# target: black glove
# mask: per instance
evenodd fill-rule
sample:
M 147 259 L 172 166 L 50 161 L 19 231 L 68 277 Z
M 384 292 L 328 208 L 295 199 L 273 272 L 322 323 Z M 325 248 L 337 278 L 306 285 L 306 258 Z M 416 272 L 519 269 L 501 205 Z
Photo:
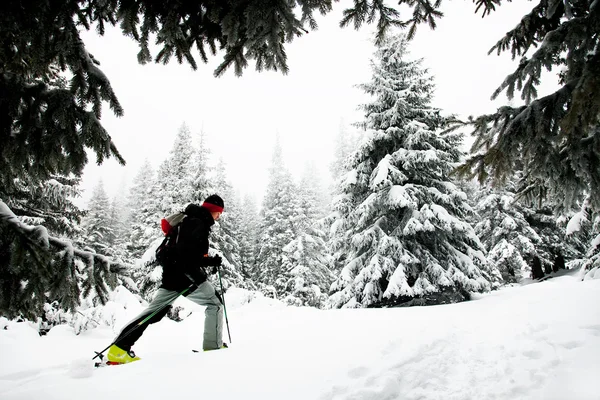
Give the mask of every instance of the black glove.
M 222 262 L 222 258 L 218 255 L 217 255 L 213 257 L 206 257 L 205 265 L 208 266 L 212 266 L 217 267 L 221 266 Z

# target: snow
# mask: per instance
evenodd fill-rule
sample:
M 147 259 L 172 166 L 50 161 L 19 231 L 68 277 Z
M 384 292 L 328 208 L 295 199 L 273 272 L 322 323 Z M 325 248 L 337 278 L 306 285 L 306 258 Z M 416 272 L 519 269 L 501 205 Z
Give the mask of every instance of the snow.
M 349 400 L 412 399 L 477 400 L 482 399 L 599 400 L 598 383 L 600 366 L 600 280 L 581 281 L 567 275 L 534 284 L 509 287 L 486 294 L 478 294 L 473 301 L 449 305 L 407 308 L 322 310 L 284 306 L 281 302 L 237 288 L 227 292 L 228 317 L 233 341 L 230 349 L 196 354 L 189 350 L 201 346 L 203 313 L 200 308 L 179 324 L 167 319 L 150 327 L 134 348 L 143 361 L 123 366 L 93 369 L 91 358 L 94 350 L 101 350 L 109 344 L 115 333 L 111 328 L 97 328 L 75 336 L 70 327 L 57 326 L 41 338 L 31 323 L 0 320 L 0 397 L 4 400 L 31 399 L 159 399 L 163 398 Z M 112 300 L 131 300 L 129 296 L 119 293 Z
M 568 236 L 581 230 L 581 223 L 586 221 L 585 214 L 582 212 L 578 212 L 570 219 L 566 227 L 566 231 L 565 235 Z
M 600 268 L 596 267 L 595 267 L 585 274 L 584 279 L 587 280 L 600 279 Z
M 375 188 L 379 186 L 387 180 L 390 168 L 392 168 L 391 161 L 391 155 L 387 154 L 379 163 L 375 169 L 373 173 L 375 175 L 372 181 L 370 187 Z
M 8 222 L 8 224 L 12 225 L 14 229 L 19 230 L 25 232 L 31 233 L 33 238 L 37 239 L 40 243 L 47 247 L 49 246 L 49 239 L 47 229 L 41 226 L 33 227 L 24 224 L 20 222 L 16 216 L 4 202 L 0 199 L 0 220 L 4 220 Z
M 590 245 L 591 250 L 592 249 L 596 249 L 594 248 L 600 247 L 600 234 L 598 234 L 592 241 Z
M 356 184 L 358 181 L 358 175 L 356 170 L 352 170 L 346 174 L 345 179 L 344 185 L 348 185 L 348 186 Z
M 415 197 L 411 195 L 407 189 L 413 189 L 412 185 L 395 185 L 390 188 L 388 195 L 387 204 L 392 207 L 400 208 L 409 207 L 414 209 L 417 208 L 418 203 Z

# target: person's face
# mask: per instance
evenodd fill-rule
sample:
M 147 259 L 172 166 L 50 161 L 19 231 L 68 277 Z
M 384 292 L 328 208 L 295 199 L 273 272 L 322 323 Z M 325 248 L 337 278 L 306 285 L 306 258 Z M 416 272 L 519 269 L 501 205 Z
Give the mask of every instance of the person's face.
M 222 213 L 223 212 L 213 212 L 211 213 L 214 220 L 217 221 L 220 217 Z

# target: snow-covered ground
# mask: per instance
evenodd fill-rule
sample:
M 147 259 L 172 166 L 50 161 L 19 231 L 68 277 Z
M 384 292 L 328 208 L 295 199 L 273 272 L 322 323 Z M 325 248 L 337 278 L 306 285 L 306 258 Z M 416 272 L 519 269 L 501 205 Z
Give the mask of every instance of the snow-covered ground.
M 387 399 L 515 399 L 586 400 L 600 399 L 600 280 L 580 281 L 571 276 L 563 276 L 540 283 L 508 288 L 481 296 L 468 303 L 428 307 L 320 311 L 314 309 L 286 307 L 273 300 L 257 298 L 247 303 L 248 292 L 233 289 L 228 294 L 229 318 L 233 342 L 230 349 L 196 354 L 190 350 L 201 346 L 203 315 L 200 309 L 181 323 L 164 320 L 150 327 L 134 348 L 143 361 L 121 366 L 93 369 L 91 359 L 93 352 L 108 345 L 115 334 L 108 328 L 99 328 L 75 336 L 67 326 L 55 327 L 47 336 L 39 337 L 34 327 L 26 323 L 0 321 L 0 399 L 214 399 L 382 400 Z M 121 323 L 139 310 L 130 306 Z

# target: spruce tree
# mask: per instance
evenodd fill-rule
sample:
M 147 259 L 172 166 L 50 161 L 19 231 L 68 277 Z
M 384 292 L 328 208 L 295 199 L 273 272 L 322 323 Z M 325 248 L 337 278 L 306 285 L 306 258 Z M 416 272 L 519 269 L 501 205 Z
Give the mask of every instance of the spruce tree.
M 283 263 L 282 272 L 276 281 L 276 290 L 286 303 L 297 306 L 310 306 L 320 308 L 324 307 L 328 298 L 328 290 L 335 277 L 330 269 L 326 241 L 326 236 L 316 220 L 311 226 L 296 234 L 296 237 L 282 249 L 286 256 Z
M 128 245 L 130 232 L 129 217 L 130 211 L 128 207 L 125 192 L 119 191 L 113 198 L 110 205 L 110 225 L 114 232 L 114 238 L 112 244 L 111 242 L 110 254 L 114 259 L 130 263 L 133 259 L 130 255 L 127 249 Z M 122 187 L 125 188 L 125 187 L 122 183 Z
M 164 234 L 161 229 L 160 223 L 161 219 L 173 213 L 184 211 L 185 206 L 181 204 L 173 205 L 169 196 L 164 193 L 169 188 L 178 189 L 173 185 L 164 181 L 170 179 L 175 179 L 170 168 L 170 158 L 166 158 L 159 166 L 155 178 L 150 185 L 148 194 L 139 215 L 139 224 L 136 236 L 138 253 L 140 257 L 136 263 L 136 268 L 133 274 L 140 290 L 140 294 L 149 302 L 153 297 L 155 292 L 160 286 L 162 278 L 162 267 L 155 262 L 154 253 L 164 238 Z M 136 226 L 133 231 L 136 232 Z
M 215 192 L 224 199 L 225 205 L 225 210 L 213 228 L 210 237 L 211 247 L 221 254 L 223 258 L 223 264 L 221 268 L 222 277 L 224 282 L 227 286 L 233 285 L 239 287 L 246 287 L 245 280 L 241 273 L 241 266 L 239 236 L 241 219 L 241 210 L 236 196 L 231 185 L 227 180 L 225 164 L 221 158 L 216 168 L 216 173 L 212 181 Z
M 207 145 L 205 131 L 201 131 L 199 139 L 199 143 L 194 156 L 193 162 L 191 166 L 193 173 L 191 184 L 191 201 L 193 202 L 200 203 L 215 191 L 213 183 L 210 180 L 210 176 L 212 171 L 209 165 L 210 155 L 210 150 Z
M 542 240 L 528 222 L 526 217 L 531 213 L 516 200 L 514 193 L 506 189 L 477 188 L 475 198 L 477 202 L 475 209 L 477 213 L 474 225 L 475 231 L 487 250 L 488 262 L 499 270 L 505 282 L 517 282 L 525 278 L 531 278 L 531 267 L 529 262 L 534 256 L 538 256 L 538 248 L 541 244 Z
M 146 159 L 134 179 L 129 193 L 128 202 L 130 211 L 129 218 L 129 240 L 127 248 L 132 259 L 139 259 L 153 242 L 162 234 L 160 226 L 160 221 L 161 217 L 157 209 L 157 193 L 153 190 L 156 183 L 155 173 L 148 159 Z
M 574 244 L 574 247 L 581 249 L 582 257 L 569 262 L 570 268 L 581 268 L 585 273 L 585 277 L 594 278 L 600 269 L 600 214 L 592 212 L 590 205 L 589 197 L 584 200 L 579 211 L 572 215 L 566 226 L 566 232 L 567 240 Z M 561 263 L 561 258 L 555 260 L 554 271 L 558 267 L 557 263 Z M 600 272 L 597 276 L 600 277 Z
M 383 40 L 376 50 L 371 82 L 360 86 L 375 99 L 363 107 L 365 114 L 364 126 L 368 135 L 351 158 L 347 175 L 334 206 L 343 221 L 336 227 L 345 231 L 337 247 L 345 250 L 348 255 L 345 266 L 332 286 L 331 307 L 363 307 L 403 303 L 417 298 L 419 302 L 445 302 L 465 298 L 464 291 L 488 291 L 499 277 L 498 272 L 487 265 L 479 240 L 465 218 L 470 211 L 465 195 L 448 178 L 460 156 L 458 138 L 437 133 L 446 121 L 439 110 L 430 106 L 433 89 L 432 79 L 421 66 L 421 60 L 411 61 L 407 60 L 407 40 L 402 34 Z
M 329 206 L 331 203 L 331 198 L 330 193 L 326 190 L 320 177 L 320 173 L 313 160 L 305 163 L 304 169 L 299 184 L 300 197 L 303 198 L 305 202 L 310 202 L 310 205 L 301 203 L 301 206 L 307 207 L 305 211 L 310 214 L 311 218 L 318 219 L 322 218 L 329 213 Z
M 586 258 L 582 266 L 584 271 L 586 271 L 586 276 L 591 278 L 600 279 L 600 215 L 596 215 L 590 219 L 594 222 L 592 224 L 591 235 L 592 239 L 589 243 L 586 254 Z
M 192 177 L 194 148 L 192 144 L 192 138 L 191 133 L 187 125 L 183 124 L 178 131 L 172 148 L 167 159 L 162 163 L 158 172 L 158 186 L 156 193 L 158 200 L 158 210 L 165 215 L 169 215 L 174 213 L 183 211 L 188 204 L 192 201 Z
M 255 270 L 255 266 L 258 246 L 259 226 L 259 215 L 256 201 L 253 196 L 246 194 L 243 199 L 241 210 L 240 229 L 239 233 L 241 273 L 245 278 L 254 280 L 258 274 Z
M 351 130 L 341 122 L 338 132 L 335 138 L 334 147 L 334 158 L 330 165 L 330 173 L 334 183 L 338 181 L 346 172 L 345 164 L 347 159 L 354 150 L 356 149 L 358 140 L 356 132 Z M 334 185 L 333 190 L 337 189 L 338 185 Z
M 136 176 L 130 195 L 130 202 L 132 206 L 131 217 L 131 231 L 130 240 L 132 254 L 136 259 L 133 277 L 139 288 L 141 296 L 148 301 L 152 299 L 162 280 L 162 267 L 154 262 L 154 252 L 164 238 L 164 234 L 161 229 L 160 220 L 169 214 L 160 209 L 163 201 L 168 201 L 163 192 L 166 184 L 160 179 L 169 179 L 169 162 L 166 158 L 160 165 L 156 175 L 147 159 Z
M 103 181 L 99 180 L 96 186 L 94 187 L 93 192 L 88 204 L 88 212 L 82 222 L 85 237 L 83 241 L 89 248 L 98 253 L 105 255 L 109 255 L 110 251 L 110 246 L 114 243 L 116 236 L 111 217 L 111 208 L 109 199 L 105 191 Z
M 103 256 L 100 258 L 101 262 L 89 263 L 85 267 L 81 266 L 78 270 L 82 298 L 88 303 L 96 306 L 105 304 L 109 297 L 112 290 L 120 283 L 124 283 L 129 289 L 138 290 L 133 283 L 129 282 L 133 269 L 131 265 L 125 264 L 124 260 L 128 259 L 121 239 L 124 234 L 123 222 L 126 218 L 127 211 L 124 204 L 124 199 L 116 200 L 111 203 L 104 189 L 104 184 L 101 179 L 94 189 L 88 204 L 88 210 L 86 216 L 82 219 L 83 236 L 80 240 L 80 245 L 86 249 Z M 118 274 L 111 273 L 110 265 L 114 262 L 122 263 L 123 267 Z
M 283 274 L 283 266 L 287 259 L 282 249 L 293 240 L 295 234 L 293 221 L 296 215 L 296 202 L 294 201 L 296 188 L 292 178 L 284 163 L 279 137 L 278 135 L 274 147 L 271 165 L 269 171 L 269 179 L 260 214 L 261 220 L 259 227 L 259 244 L 256 262 L 257 280 L 261 283 L 272 287 Z
M 321 204 L 323 192 L 314 165 L 307 165 L 299 186 L 295 200 L 296 204 L 296 215 L 293 221 L 295 236 L 293 240 L 282 249 L 287 256 L 282 268 L 283 274 L 277 280 L 277 287 L 280 291 L 279 295 L 290 305 L 321 307 L 325 305 L 328 290 L 335 277 L 331 271 L 326 242 L 325 223 L 321 218 L 325 210 Z
M 328 239 L 327 244 L 329 253 L 332 257 L 331 269 L 336 275 L 340 272 L 344 265 L 347 256 L 346 249 L 338 246 L 344 243 L 342 236 L 346 233 L 341 228 L 342 221 L 340 213 L 331 207 L 333 204 L 337 203 L 339 196 L 344 196 L 341 189 L 342 183 L 345 179 L 345 175 L 348 171 L 347 164 L 352 153 L 358 146 L 358 136 L 357 132 L 352 132 L 340 123 L 340 128 L 336 137 L 334 151 L 334 159 L 330 166 L 330 173 L 332 178 L 333 184 L 330 189 L 331 197 L 330 212 L 326 217 L 324 221 L 327 226 L 328 232 Z
M 567 260 L 577 259 L 584 255 L 585 251 L 585 245 L 581 243 L 574 237 L 566 234 L 566 227 L 562 218 L 557 218 L 548 205 L 542 208 L 529 207 L 530 212 L 526 217 L 529 224 L 540 238 L 540 242 L 536 247 L 536 252 L 541 264 L 542 269 L 546 275 L 551 273 L 557 256 L 561 256 Z

